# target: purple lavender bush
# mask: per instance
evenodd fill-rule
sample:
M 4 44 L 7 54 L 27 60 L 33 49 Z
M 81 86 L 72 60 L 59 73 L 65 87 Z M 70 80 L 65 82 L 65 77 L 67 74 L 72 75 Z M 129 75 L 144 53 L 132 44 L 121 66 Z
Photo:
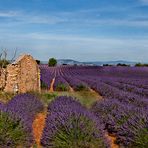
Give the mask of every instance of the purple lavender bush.
M 20 146 L 27 147 L 31 147 L 31 146 L 33 142 L 33 136 L 31 132 L 30 133 L 30 129 L 24 122 L 23 124 L 22 120 L 17 116 L 18 115 L 9 111 L 6 108 L 2 107 L 4 108 L 0 108 L 0 147 L 3 148 L 15 148 Z
M 117 134 L 117 143 L 121 144 L 127 147 L 142 148 L 146 148 L 148 145 L 148 113 L 147 115 L 146 110 L 139 110 L 139 111 L 137 110 L 136 114 L 130 118 L 129 117 L 128 121 L 123 124 L 120 128 Z
M 94 113 L 97 117 L 101 118 L 102 122 L 104 123 L 106 128 L 108 131 L 109 132 L 113 134 L 113 133 L 117 133 L 117 132 L 120 127 L 120 125 L 127 121 L 128 117 L 129 119 L 132 113 L 130 112 L 131 110 L 131 106 L 128 106 L 128 107 L 124 104 L 123 103 L 121 104 L 118 100 L 114 99 L 111 100 L 107 99 L 106 100 L 102 100 L 104 101 L 94 103 L 94 105 L 92 107 L 92 112 L 94 112 Z
M 54 90 L 59 91 L 68 91 L 69 89 L 69 85 L 67 81 L 61 76 L 57 76 L 56 78 L 55 76 L 55 82 L 53 86 L 54 88 Z
M 87 86 L 85 82 L 84 84 L 84 82 L 80 80 L 75 77 L 65 77 L 65 78 L 70 85 L 75 91 L 79 91 L 88 90 L 88 86 Z
M 42 103 L 34 96 L 26 93 L 27 94 L 20 94 L 16 96 L 9 101 L 6 105 L 0 104 L 0 146 L 7 147 L 11 147 L 11 148 L 19 146 L 30 147 L 33 142 L 32 124 L 34 120 L 36 114 L 42 111 L 43 111 L 44 107 Z
M 67 148 L 74 148 L 78 147 L 82 148 L 86 147 L 90 147 L 105 148 L 110 146 L 104 137 L 104 133 L 103 128 L 104 128 L 97 118 L 89 111 L 85 108 L 78 102 L 72 98 L 70 97 L 69 97 L 62 96 L 55 99 L 48 107 L 48 114 L 46 120 L 46 124 L 43 133 L 41 141 L 42 146 L 47 148 L 51 147 L 52 148 L 56 147 Z
M 118 143 L 120 145 L 128 147 L 146 147 L 148 143 L 148 112 L 146 108 L 140 108 L 133 106 L 128 105 L 130 104 L 126 104 L 122 103 L 115 99 L 109 100 L 110 99 L 106 99 L 101 102 L 97 102 L 92 106 L 92 110 L 97 117 L 101 118 L 104 124 L 109 133 L 116 135 L 117 138 L 116 143 Z
M 0 109 L 2 109 L 5 105 L 1 102 L 0 103 Z
M 27 124 L 28 124 L 28 126 L 32 127 L 32 124 L 37 113 L 41 112 L 42 110 L 43 112 L 44 107 L 43 103 L 37 98 L 33 95 L 25 93 L 26 94 L 20 94 L 16 96 L 9 101 L 7 105 L 7 108 L 10 112 L 15 113 Z
M 148 99 L 144 97 L 142 97 L 133 93 L 122 91 L 124 90 L 119 90 L 119 89 L 104 83 L 100 81 L 98 81 L 95 88 L 96 88 L 96 91 L 100 93 L 103 96 L 110 99 L 115 98 L 119 100 L 120 102 L 129 104 L 134 105 L 140 107 L 147 107 L 148 105 Z
M 48 65 L 41 65 L 39 66 L 41 73 L 41 87 L 44 89 L 49 89 L 51 84 L 51 82 L 54 77 L 54 69 L 48 67 Z

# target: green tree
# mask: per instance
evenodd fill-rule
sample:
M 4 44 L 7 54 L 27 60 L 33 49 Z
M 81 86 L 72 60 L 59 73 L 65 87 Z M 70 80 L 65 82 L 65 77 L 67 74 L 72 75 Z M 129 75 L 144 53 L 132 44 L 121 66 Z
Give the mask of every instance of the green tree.
M 50 58 L 48 62 L 48 66 L 56 66 L 57 62 L 58 61 L 54 58 Z

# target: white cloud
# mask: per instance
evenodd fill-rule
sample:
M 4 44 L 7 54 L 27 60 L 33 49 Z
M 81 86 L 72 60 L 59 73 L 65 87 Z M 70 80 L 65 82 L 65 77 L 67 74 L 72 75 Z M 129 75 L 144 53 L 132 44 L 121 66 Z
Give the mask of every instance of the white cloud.
M 7 48 L 13 49 L 17 47 L 23 52 L 29 53 L 38 58 L 42 60 L 47 60 L 50 56 L 54 56 L 58 58 L 71 58 L 84 61 L 89 60 L 115 60 L 119 59 L 135 61 L 147 61 L 148 47 L 148 38 L 127 39 L 125 38 L 120 39 L 118 38 L 111 38 L 91 37 L 71 36 L 63 35 L 47 34 L 35 33 L 32 33 L 28 34 L 14 34 L 5 36 L 5 38 L 0 37 L 1 43 L 1 45 L 7 45 Z
M 18 16 L 18 12 L 14 11 L 0 11 L 0 17 L 14 17 Z
M 143 27 L 148 27 L 148 20 L 142 20 L 138 18 L 143 18 L 143 15 L 141 14 L 134 15 L 136 14 L 127 14 L 127 16 L 123 19 L 117 18 L 111 17 L 113 18 L 101 18 L 100 12 L 102 13 L 107 11 L 105 8 L 99 9 L 94 8 L 96 9 L 84 10 L 80 10 L 72 12 L 54 12 L 51 14 L 44 14 L 30 13 L 19 11 L 7 11 L 9 12 L 4 11 L 0 11 L 0 17 L 4 17 L 7 18 L 7 22 L 6 24 L 5 20 L 0 24 L 3 29 L 7 27 L 8 26 L 22 25 L 29 24 L 41 24 L 56 25 L 62 23 L 63 23 L 68 26 L 72 26 L 72 25 L 80 27 L 85 27 L 90 26 L 92 27 L 101 25 L 105 26 L 109 25 L 110 26 L 124 26 Z M 111 9 L 107 8 L 111 11 L 118 11 L 120 10 L 111 7 Z M 130 8 L 125 8 L 121 10 L 124 12 L 125 10 Z M 97 13 L 97 17 L 94 17 L 94 13 L 96 15 Z M 148 0 L 144 0 L 147 1 L 148 3 Z
M 10 20 L 10 25 L 16 24 L 16 20 L 18 25 L 18 23 L 23 24 L 55 24 L 65 21 L 65 19 L 52 15 L 46 15 L 34 14 L 30 14 L 26 12 L 18 11 L 7 11 L 9 12 L 4 11 L 0 11 L 0 17 L 7 18 L 9 22 L 9 18 Z M 5 25 L 5 22 L 4 23 Z

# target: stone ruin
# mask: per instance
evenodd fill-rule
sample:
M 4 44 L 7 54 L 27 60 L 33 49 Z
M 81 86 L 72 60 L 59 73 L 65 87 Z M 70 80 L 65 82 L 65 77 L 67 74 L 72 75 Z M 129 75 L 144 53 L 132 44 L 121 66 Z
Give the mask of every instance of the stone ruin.
M 19 93 L 23 93 L 31 91 L 40 91 L 40 70 L 38 65 L 35 60 L 34 60 L 32 56 L 28 55 L 21 55 L 17 60 L 12 63 L 8 65 L 6 70 L 7 72 L 5 86 L 4 91 L 13 93 L 11 92 L 17 91 Z M 2 82 L 1 79 L 4 81 L 4 78 L 3 80 L 1 75 L 0 84 Z
M 3 90 L 5 86 L 6 82 L 6 76 L 5 72 L 6 74 L 6 69 L 2 68 L 4 69 L 0 69 L 0 90 Z

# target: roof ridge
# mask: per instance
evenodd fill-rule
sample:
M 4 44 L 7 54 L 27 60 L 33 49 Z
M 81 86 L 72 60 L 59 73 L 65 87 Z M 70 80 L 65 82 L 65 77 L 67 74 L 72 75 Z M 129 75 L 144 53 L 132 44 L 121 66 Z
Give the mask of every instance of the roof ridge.
M 18 63 L 26 56 L 31 56 L 28 54 L 23 54 L 19 56 L 12 64 L 14 64 L 14 65 Z

